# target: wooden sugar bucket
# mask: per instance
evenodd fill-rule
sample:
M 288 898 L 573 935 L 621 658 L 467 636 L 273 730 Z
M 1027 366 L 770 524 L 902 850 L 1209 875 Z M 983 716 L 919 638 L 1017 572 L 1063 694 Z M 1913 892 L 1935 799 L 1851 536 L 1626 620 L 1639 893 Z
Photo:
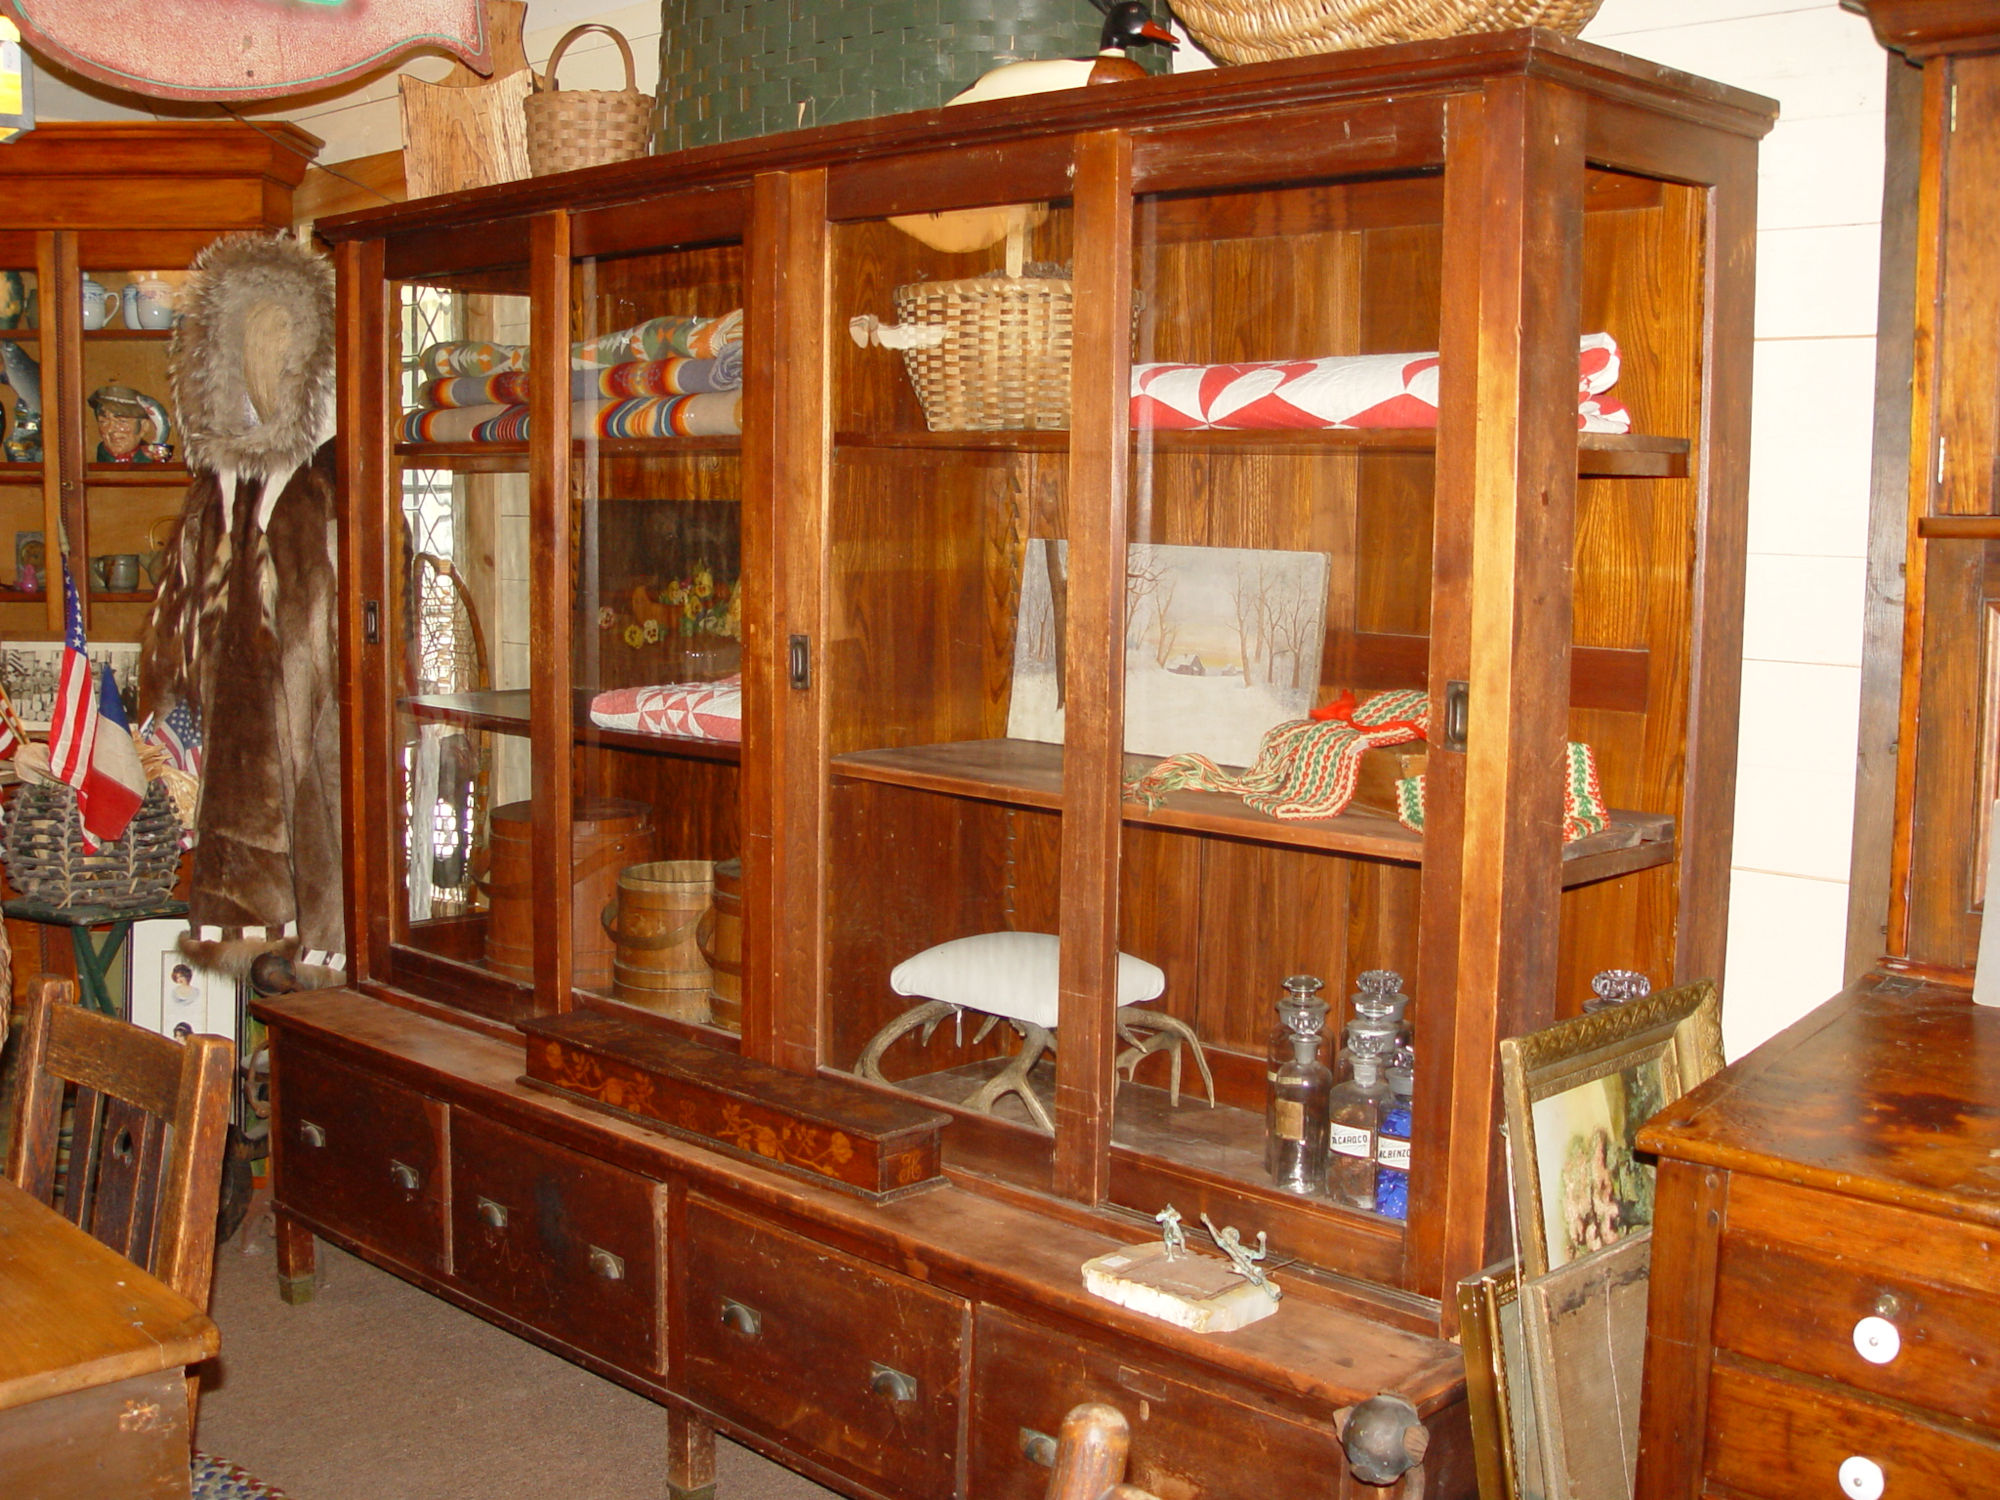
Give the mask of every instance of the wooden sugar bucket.
M 698 943 L 697 930 L 710 909 L 713 863 L 702 859 L 643 862 L 627 867 L 618 875 L 616 900 L 606 904 L 601 913 L 601 928 L 614 944 L 611 993 L 621 1001 L 682 1020 L 708 1021 L 710 970 Z
M 616 893 L 619 872 L 658 853 L 650 809 L 643 803 L 621 799 L 590 799 L 577 803 L 572 818 L 572 984 L 577 988 L 606 992 L 612 985 L 613 944 L 600 923 L 600 912 Z M 498 807 L 490 815 L 491 874 L 486 945 L 486 965 L 500 973 L 532 979 L 535 912 L 531 880 L 531 803 L 524 801 Z
M 708 1001 L 713 1024 L 737 1031 L 741 1028 L 741 972 L 742 866 L 740 858 L 716 863 L 713 872 L 713 888 L 709 910 L 697 932 L 700 951 L 710 970 Z

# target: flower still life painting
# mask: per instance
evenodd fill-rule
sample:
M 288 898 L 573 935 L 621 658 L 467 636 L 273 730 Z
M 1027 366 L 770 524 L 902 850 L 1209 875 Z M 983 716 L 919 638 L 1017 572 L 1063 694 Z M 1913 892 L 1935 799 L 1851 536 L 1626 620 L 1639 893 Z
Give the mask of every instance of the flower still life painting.
M 1537 1137 L 1547 1147 L 1539 1158 L 1545 1228 L 1552 1267 L 1616 1243 L 1653 1224 L 1654 1166 L 1635 1157 L 1632 1143 L 1640 1126 L 1666 1104 L 1656 1059 L 1535 1102 L 1532 1109 Z
M 1137 544 L 1127 549 L 1125 640 L 1125 752 L 1161 756 L 1194 750 L 1223 765 L 1246 766 L 1255 761 L 1263 735 L 1276 724 L 1305 717 L 1317 700 L 1330 561 L 1323 553 Z M 1067 543 L 1033 538 L 1027 543 L 1015 637 L 1014 671 L 1008 721 L 1008 737 L 1058 744 L 1064 739 L 1064 692 L 1060 630 L 1067 571 Z

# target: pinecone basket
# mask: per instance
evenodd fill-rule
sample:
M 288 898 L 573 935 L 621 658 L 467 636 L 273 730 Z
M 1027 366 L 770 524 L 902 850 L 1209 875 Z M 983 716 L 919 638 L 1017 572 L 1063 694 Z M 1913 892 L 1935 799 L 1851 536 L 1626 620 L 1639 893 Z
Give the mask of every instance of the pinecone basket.
M 149 781 L 145 798 L 122 836 L 85 853 L 82 823 L 74 788 L 52 781 L 17 788 L 7 813 L 0 849 L 12 887 L 24 897 L 55 908 L 98 907 L 113 911 L 141 911 L 171 899 L 178 872 L 182 823 L 163 781 Z

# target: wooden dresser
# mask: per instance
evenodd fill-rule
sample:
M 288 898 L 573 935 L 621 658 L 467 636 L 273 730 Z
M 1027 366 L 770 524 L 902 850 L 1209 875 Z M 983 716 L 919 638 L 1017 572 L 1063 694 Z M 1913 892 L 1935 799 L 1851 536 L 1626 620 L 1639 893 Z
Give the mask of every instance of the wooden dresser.
M 2000 5 L 1988 0 L 1846 0 L 1911 67 L 1892 68 L 1876 508 L 1869 593 L 1902 609 L 1872 645 L 1864 672 L 1863 757 L 1851 933 L 1878 938 L 1880 961 L 1836 997 L 1656 1118 L 1639 1140 L 1661 1156 L 1637 1493 L 1641 1500 L 2000 1496 L 2000 1027 L 2000 1010 L 1972 1003 L 1994 798 L 2000 777 L 2000 509 L 1992 483 L 2000 446 L 1993 343 L 2000 279 L 1990 228 L 2000 175 Z

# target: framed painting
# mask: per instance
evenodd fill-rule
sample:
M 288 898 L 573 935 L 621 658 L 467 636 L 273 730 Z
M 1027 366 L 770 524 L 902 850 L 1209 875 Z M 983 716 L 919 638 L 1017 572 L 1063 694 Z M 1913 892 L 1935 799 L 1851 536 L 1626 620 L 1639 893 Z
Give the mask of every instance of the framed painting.
M 1480 1500 L 1547 1500 L 1523 1319 L 1517 1264 L 1510 1262 L 1483 1271 L 1459 1283 L 1460 1335 L 1465 1358 L 1467 1398 Z
M 191 1034 L 211 1034 L 237 1040 L 237 985 L 231 976 L 195 966 L 179 951 L 179 938 L 189 930 L 184 918 L 159 918 L 135 922 L 130 929 L 130 1019 L 137 1025 L 166 1036 L 181 1037 Z
M 1722 1067 L 1719 991 L 1712 981 L 1703 980 L 1574 1018 L 1522 1037 L 1502 1039 L 1500 1053 L 1518 1254 L 1524 1282 L 1651 1228 L 1654 1168 L 1635 1154 L 1636 1133 L 1655 1113 Z
M 1518 1305 L 1539 1445 L 1538 1468 L 1548 1495 L 1577 1500 L 1630 1500 L 1635 1479 L 1650 1268 L 1651 1231 L 1638 1230 L 1602 1252 L 1579 1258 L 1518 1286 Z

